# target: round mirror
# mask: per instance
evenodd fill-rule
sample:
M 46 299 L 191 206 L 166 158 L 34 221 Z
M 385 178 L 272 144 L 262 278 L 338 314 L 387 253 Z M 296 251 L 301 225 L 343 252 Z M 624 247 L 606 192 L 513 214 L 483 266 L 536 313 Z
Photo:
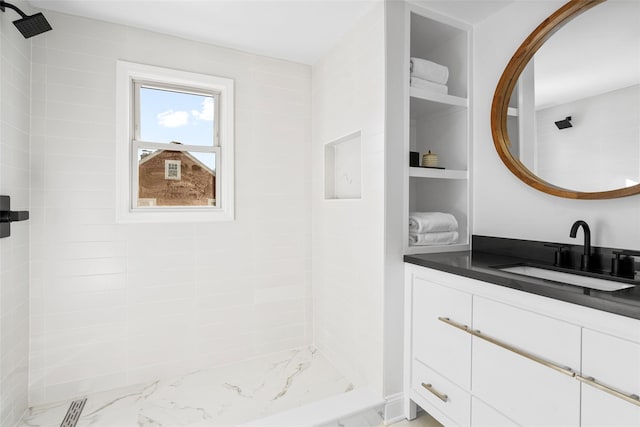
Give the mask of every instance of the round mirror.
M 577 199 L 603 199 L 640 194 L 640 0 L 572 0 L 549 17 L 524 41 L 507 66 L 498 84 L 494 97 L 491 114 L 494 143 L 500 157 L 507 167 L 525 183 L 544 192 L 558 196 Z

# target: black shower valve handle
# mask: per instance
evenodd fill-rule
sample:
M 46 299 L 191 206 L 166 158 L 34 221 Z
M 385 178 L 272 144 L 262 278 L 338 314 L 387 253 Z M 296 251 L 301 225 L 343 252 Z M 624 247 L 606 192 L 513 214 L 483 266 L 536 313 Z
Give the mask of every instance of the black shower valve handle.
M 11 222 L 23 221 L 29 219 L 29 211 L 10 211 L 10 196 L 0 196 L 0 238 L 9 237 L 11 232 L 10 226 Z

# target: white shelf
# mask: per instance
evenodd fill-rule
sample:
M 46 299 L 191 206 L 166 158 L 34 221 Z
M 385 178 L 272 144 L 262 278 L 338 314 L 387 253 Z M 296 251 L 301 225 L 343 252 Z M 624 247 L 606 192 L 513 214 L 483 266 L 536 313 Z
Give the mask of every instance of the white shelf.
M 409 172 L 409 177 L 426 178 L 451 179 L 463 180 L 468 178 L 468 171 L 464 170 L 444 169 L 423 168 L 419 167 L 410 167 Z
M 432 92 L 421 88 L 410 87 L 410 96 L 413 98 L 445 104 L 453 106 L 464 107 L 468 107 L 468 99 L 452 95 Z
M 455 243 L 457 244 L 445 245 L 421 246 L 413 246 L 409 245 L 405 250 L 406 254 L 435 253 L 442 252 L 449 252 L 466 251 L 470 250 L 470 245 L 467 243 Z

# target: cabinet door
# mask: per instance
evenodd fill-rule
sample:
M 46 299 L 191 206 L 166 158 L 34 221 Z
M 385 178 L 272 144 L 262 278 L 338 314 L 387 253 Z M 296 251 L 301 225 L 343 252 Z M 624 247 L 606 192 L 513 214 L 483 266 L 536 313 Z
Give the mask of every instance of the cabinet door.
M 479 297 L 473 297 L 473 327 L 485 337 L 490 337 L 498 342 L 490 342 L 476 336 L 473 337 L 472 388 L 474 394 L 516 423 L 527 426 L 578 426 L 580 421 L 580 383 L 571 376 L 566 375 L 527 357 L 533 356 L 561 367 L 570 367 L 578 371 L 580 359 L 580 327 L 561 321 Z M 510 348 L 501 347 L 498 343 L 505 344 Z
M 628 341 L 584 328 L 583 334 L 582 377 L 592 377 L 596 382 L 628 395 L 635 394 L 640 394 L 640 344 Z M 588 383 L 582 383 L 582 426 L 606 426 L 640 426 L 640 407 L 623 399 L 596 388 Z
M 470 325 L 472 296 L 468 294 L 430 282 L 421 278 L 415 277 L 413 283 L 413 357 L 426 365 L 444 377 L 466 390 L 470 390 L 471 368 L 471 336 L 465 332 L 455 329 L 439 320 L 438 317 L 446 317 L 463 324 Z

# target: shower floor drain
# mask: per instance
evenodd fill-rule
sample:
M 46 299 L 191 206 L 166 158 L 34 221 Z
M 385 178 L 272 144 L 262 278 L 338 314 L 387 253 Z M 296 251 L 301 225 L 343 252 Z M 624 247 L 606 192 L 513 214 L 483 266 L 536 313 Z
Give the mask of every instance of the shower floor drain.
M 75 427 L 79 419 L 85 405 L 87 398 L 76 400 L 72 402 L 60 426 L 61 427 Z

